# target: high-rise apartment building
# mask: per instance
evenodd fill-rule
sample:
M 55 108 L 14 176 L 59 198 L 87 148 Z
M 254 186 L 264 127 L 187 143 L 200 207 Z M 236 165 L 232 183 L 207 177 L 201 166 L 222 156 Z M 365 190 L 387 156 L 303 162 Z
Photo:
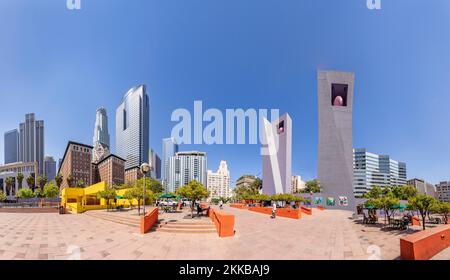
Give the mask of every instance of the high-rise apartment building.
M 46 177 L 48 182 L 52 181 L 55 178 L 56 174 L 56 162 L 53 157 L 49 156 L 46 156 L 44 159 L 44 167 L 45 171 L 44 173 Z
M 436 184 L 436 197 L 439 201 L 444 202 L 449 202 L 450 204 L 450 181 L 442 181 L 444 182 L 440 182 L 437 186 Z
M 202 152 L 194 151 L 189 151 L 187 152 L 179 152 L 169 159 L 168 171 L 167 192 L 175 192 L 178 188 L 188 184 L 190 181 L 195 180 L 207 187 L 207 157 L 206 153 Z
M 221 161 L 218 169 L 215 173 L 208 169 L 207 176 L 207 188 L 210 193 L 210 198 L 222 198 L 220 197 L 228 198 L 232 196 L 230 185 L 230 173 L 228 169 L 226 161 Z
M 97 163 L 110 155 L 110 136 L 108 130 L 108 119 L 106 109 L 101 107 L 97 109 L 96 114 L 96 120 L 94 129 L 93 146 L 94 147 L 93 152 L 93 163 Z
M 354 186 L 354 191 L 355 197 L 361 197 L 375 186 L 385 187 L 392 186 L 402 186 L 407 185 L 406 176 L 407 172 L 405 163 L 392 160 L 388 155 L 380 155 L 368 152 L 365 148 L 359 148 L 354 150 L 353 156 Z
M 38 174 L 44 174 L 44 121 L 40 120 L 35 120 L 35 113 L 31 113 L 25 115 L 25 122 L 20 124 L 19 129 L 19 161 L 24 162 L 38 162 Z
M 162 140 L 162 168 L 161 172 L 163 185 L 166 189 L 169 175 L 169 161 L 171 157 L 175 156 L 175 154 L 179 151 L 179 147 L 175 139 L 176 138 L 166 138 Z
M 83 144 L 70 141 L 67 146 L 64 154 L 61 166 L 59 168 L 58 173 L 63 177 L 63 181 L 61 185 L 61 190 L 68 187 L 75 187 L 78 182 L 82 182 L 86 185 L 91 185 L 95 179 L 95 174 L 92 162 L 92 151 L 93 147 L 88 145 Z M 70 186 L 69 185 L 67 180 L 71 175 L 73 179 Z
M 9 131 L 4 134 L 4 162 L 5 164 L 14 163 L 19 161 L 19 133 L 17 129 L 12 129 L 14 130 Z
M 126 169 L 139 166 L 143 163 L 149 161 L 149 107 L 150 109 L 149 99 L 144 85 L 140 85 L 129 90 L 123 98 L 122 102 L 118 107 L 116 111 L 116 148 L 118 156 L 126 160 L 125 167 Z
M 295 193 L 299 193 L 306 188 L 306 185 L 304 181 L 302 180 L 301 176 L 295 175 L 297 176 L 292 176 L 292 192 Z

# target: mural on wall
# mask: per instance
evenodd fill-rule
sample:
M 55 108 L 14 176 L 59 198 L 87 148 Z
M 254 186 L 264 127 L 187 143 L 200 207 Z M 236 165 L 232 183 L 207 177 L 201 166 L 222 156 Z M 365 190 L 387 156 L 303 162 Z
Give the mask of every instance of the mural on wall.
M 318 205 L 322 205 L 323 203 L 323 198 L 321 197 L 315 197 L 315 204 Z
M 346 196 L 339 196 L 339 205 L 342 206 L 348 206 L 348 197 Z
M 335 201 L 334 197 L 328 197 L 327 200 L 327 206 L 335 206 Z

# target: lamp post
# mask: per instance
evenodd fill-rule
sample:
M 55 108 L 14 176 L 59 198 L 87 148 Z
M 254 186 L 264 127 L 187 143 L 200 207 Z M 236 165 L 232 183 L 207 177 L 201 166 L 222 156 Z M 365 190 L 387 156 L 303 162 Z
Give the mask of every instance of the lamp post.
M 141 172 L 142 172 L 144 177 L 143 186 L 143 213 L 145 217 L 145 205 L 146 187 L 146 174 L 151 171 L 151 165 L 148 163 L 143 163 L 140 167 Z

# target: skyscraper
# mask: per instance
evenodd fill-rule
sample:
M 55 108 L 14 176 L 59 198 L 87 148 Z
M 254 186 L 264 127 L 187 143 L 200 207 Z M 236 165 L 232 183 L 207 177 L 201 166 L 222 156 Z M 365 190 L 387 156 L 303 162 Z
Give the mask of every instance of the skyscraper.
M 267 148 L 267 154 L 263 155 L 263 193 L 268 194 L 274 194 L 291 193 L 292 187 L 292 165 L 292 120 L 288 114 L 285 114 L 271 124 L 265 119 L 264 129 Z
M 143 163 L 149 161 L 149 99 L 146 93 L 146 89 L 145 85 L 140 85 L 129 90 L 125 95 L 122 102 L 116 110 L 116 141 L 117 155 L 126 160 L 125 170 L 126 169 L 139 166 Z
M 210 193 L 210 198 L 220 198 L 222 197 L 227 198 L 231 197 L 230 180 L 230 173 L 228 169 L 226 161 L 221 161 L 218 169 L 215 173 L 208 169 L 207 176 L 207 188 Z
M 110 155 L 110 136 L 108 130 L 108 121 L 106 109 L 101 107 L 97 109 L 96 114 L 96 119 L 94 131 L 93 144 L 94 149 L 93 150 L 93 162 L 97 163 L 105 158 Z
M 161 158 L 158 156 L 152 148 L 150 151 L 149 159 L 151 163 L 152 167 L 151 175 L 153 179 L 161 179 Z
M 52 181 L 55 178 L 56 174 L 56 162 L 53 157 L 49 156 L 46 156 L 44 159 L 45 176 L 46 176 L 48 182 Z
M 188 184 L 190 181 L 195 180 L 204 185 L 205 187 L 207 184 L 207 158 L 206 153 L 195 151 L 188 152 L 179 152 L 174 156 L 169 159 L 168 172 L 169 175 L 167 183 L 167 192 L 175 192 L 178 188 Z
M 163 186 L 166 187 L 168 178 L 169 176 L 169 172 L 168 174 L 169 169 L 168 164 L 169 166 L 169 159 L 174 156 L 178 152 L 179 148 L 178 144 L 176 142 L 175 138 L 166 138 L 162 140 L 162 148 L 163 152 L 162 157 L 162 176 Z
M 19 161 L 19 134 L 17 129 L 16 129 L 9 131 L 4 134 L 4 162 L 5 164 L 14 163 Z
M 328 208 L 341 208 L 353 210 L 356 207 L 353 192 L 353 154 L 352 131 L 352 120 L 354 77 L 353 73 L 318 71 L 318 102 L 319 124 L 318 167 L 318 178 L 321 184 L 325 201 Z
M 24 162 L 38 162 L 38 174 L 44 174 L 44 121 L 40 120 L 35 120 L 35 113 L 31 113 L 25 115 L 25 122 L 20 124 L 19 133 L 19 161 Z

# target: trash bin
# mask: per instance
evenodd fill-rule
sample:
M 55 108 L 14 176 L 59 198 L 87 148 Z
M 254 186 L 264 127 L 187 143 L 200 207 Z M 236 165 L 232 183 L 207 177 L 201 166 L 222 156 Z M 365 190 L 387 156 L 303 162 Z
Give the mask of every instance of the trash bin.
M 65 214 L 65 210 L 64 206 L 61 205 L 59 208 L 59 214 Z

